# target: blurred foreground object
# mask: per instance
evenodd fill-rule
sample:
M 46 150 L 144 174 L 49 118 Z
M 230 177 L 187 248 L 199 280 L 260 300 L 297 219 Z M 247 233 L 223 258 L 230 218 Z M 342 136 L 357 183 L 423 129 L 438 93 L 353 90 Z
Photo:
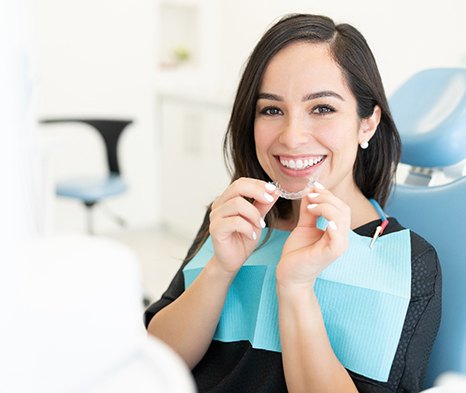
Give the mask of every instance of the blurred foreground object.
M 33 241 L 24 252 L 25 269 L 24 273 L 25 301 L 23 312 L 28 322 L 26 336 L 22 338 L 27 342 L 28 358 L 23 366 L 23 378 L 32 381 L 33 392 L 62 393 L 144 392 L 185 393 L 194 393 L 194 386 L 189 372 L 177 355 L 161 342 L 148 337 L 142 322 L 143 311 L 140 280 L 137 259 L 127 247 L 109 239 L 80 236 L 64 236 Z
M 466 393 L 466 374 L 448 373 L 441 374 L 436 380 L 434 388 L 431 388 L 424 391 L 422 393 Z

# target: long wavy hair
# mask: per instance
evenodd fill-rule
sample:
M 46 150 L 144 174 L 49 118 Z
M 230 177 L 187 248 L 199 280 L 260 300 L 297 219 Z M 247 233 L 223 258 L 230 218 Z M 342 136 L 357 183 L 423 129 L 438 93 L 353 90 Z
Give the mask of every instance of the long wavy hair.
M 353 168 L 353 175 L 356 185 L 366 197 L 375 199 L 384 207 L 394 182 L 395 171 L 401 156 L 401 141 L 391 114 L 381 78 L 373 55 L 365 39 L 359 31 L 349 24 L 335 24 L 332 19 L 325 16 L 306 14 L 291 14 L 283 17 L 266 32 L 255 47 L 246 64 L 238 87 L 224 141 L 224 157 L 233 181 L 241 177 L 257 178 L 266 181 L 271 180 L 262 168 L 257 158 L 254 136 L 255 111 L 260 87 L 268 63 L 281 49 L 295 42 L 328 43 L 331 55 L 341 69 L 347 83 L 357 102 L 357 112 L 361 119 L 371 116 L 377 104 L 381 110 L 381 120 L 367 150 L 359 149 Z M 291 202 L 280 198 L 266 217 L 267 226 L 274 228 L 277 218 L 288 218 L 292 211 Z M 202 226 L 197 239 L 201 244 L 208 235 L 208 224 Z

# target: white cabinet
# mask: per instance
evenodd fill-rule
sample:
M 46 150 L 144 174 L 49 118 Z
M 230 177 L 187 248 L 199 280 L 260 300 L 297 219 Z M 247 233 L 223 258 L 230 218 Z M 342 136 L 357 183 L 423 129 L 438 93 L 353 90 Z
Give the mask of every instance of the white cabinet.
M 228 105 L 204 100 L 174 95 L 162 94 L 159 99 L 161 122 L 161 161 L 160 165 L 161 191 L 161 208 L 162 222 L 168 229 L 186 237 L 193 238 L 201 224 L 207 207 L 225 188 L 229 182 L 229 178 L 223 159 L 223 140 L 230 114 L 230 109 Z

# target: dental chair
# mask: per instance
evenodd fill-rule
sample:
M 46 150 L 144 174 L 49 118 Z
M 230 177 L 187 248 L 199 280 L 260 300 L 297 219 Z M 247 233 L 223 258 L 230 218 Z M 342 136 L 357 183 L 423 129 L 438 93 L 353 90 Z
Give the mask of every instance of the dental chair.
M 431 387 L 438 376 L 447 372 L 466 373 L 466 175 L 466 69 L 456 68 L 439 68 L 422 71 L 413 76 L 394 93 L 390 100 L 390 107 L 401 136 L 403 148 L 400 170 L 406 169 L 406 179 L 402 184 L 398 183 L 387 205 L 387 212 L 398 218 L 402 225 L 410 228 L 425 238 L 437 249 L 442 269 L 442 317 L 439 332 L 432 352 L 425 382 L 425 388 Z

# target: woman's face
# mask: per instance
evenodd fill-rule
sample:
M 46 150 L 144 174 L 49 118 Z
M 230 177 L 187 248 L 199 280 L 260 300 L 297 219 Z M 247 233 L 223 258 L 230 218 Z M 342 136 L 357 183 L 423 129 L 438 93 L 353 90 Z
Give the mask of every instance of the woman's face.
M 272 58 L 267 67 L 259 91 L 255 117 L 254 130 L 257 157 L 262 167 L 272 180 L 278 181 L 283 188 L 293 192 L 303 189 L 307 184 L 309 179 L 315 172 L 319 172 L 319 182 L 335 193 L 344 192 L 354 185 L 352 171 L 359 143 L 369 138 L 365 121 L 360 119 L 357 113 L 357 101 L 347 85 L 341 70 L 331 57 L 328 45 L 298 42 L 284 48 Z

